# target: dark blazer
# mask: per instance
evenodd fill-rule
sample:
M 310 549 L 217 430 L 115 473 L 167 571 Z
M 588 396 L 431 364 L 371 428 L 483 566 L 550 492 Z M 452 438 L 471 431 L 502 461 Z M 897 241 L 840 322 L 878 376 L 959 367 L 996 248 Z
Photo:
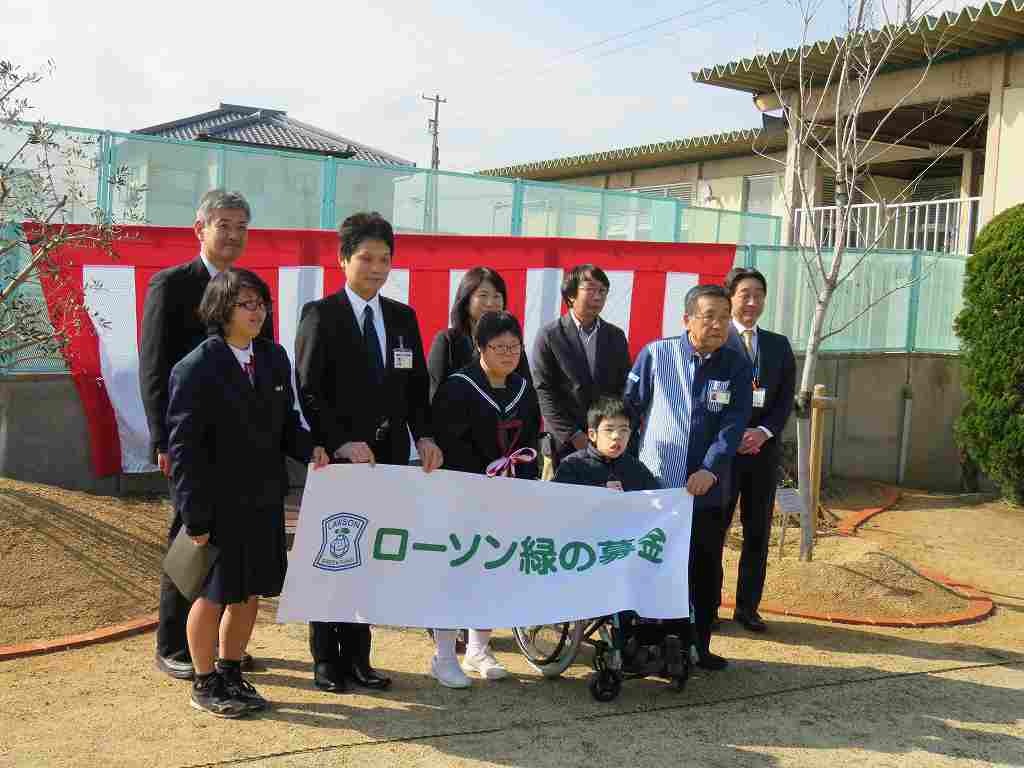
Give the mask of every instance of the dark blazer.
M 536 449 L 541 419 L 536 393 L 528 380 L 514 372 L 508 376 L 505 389 L 499 392 L 492 388 L 479 363 L 475 362 L 444 380 L 432 402 L 437 443 L 444 453 L 444 469 L 483 474 L 488 464 L 521 448 Z M 539 476 L 539 457 L 534 461 L 515 465 L 516 478 L 535 479 Z
M 757 333 L 758 353 L 758 369 L 756 373 L 758 385 L 766 390 L 764 408 L 753 408 L 748 427 L 755 428 L 763 425 L 775 436 L 769 442 L 777 446 L 781 444 L 781 437 L 794 407 L 796 372 L 795 357 L 788 337 L 758 327 Z M 743 341 L 733 326 L 726 343 L 749 360 Z
M 141 394 L 149 428 L 152 458 L 159 452 L 167 452 L 168 430 L 166 419 L 169 395 L 169 379 L 172 367 L 207 339 L 207 329 L 198 316 L 197 311 L 206 287 L 210 281 L 209 273 L 201 258 L 197 257 L 193 261 L 161 271 L 151 279 L 145 300 L 141 333 L 139 374 Z M 273 316 L 269 312 L 260 335 L 273 341 Z
M 560 456 L 575 450 L 569 441 L 577 431 L 586 432 L 586 414 L 590 406 L 601 396 L 622 396 L 631 366 L 626 336 L 620 328 L 603 320 L 597 332 L 596 347 L 596 374 L 592 376 L 577 328 L 569 313 L 541 328 L 535 342 L 532 361 L 533 379 L 543 416 L 546 431 L 554 435 Z
M 449 328 L 435 335 L 427 359 L 427 365 L 430 377 L 430 398 L 433 399 L 439 386 L 448 376 L 479 360 L 479 355 L 471 338 L 453 328 Z M 532 380 L 527 356 L 524 349 L 515 372 L 528 380 Z
M 381 463 L 407 465 L 410 452 L 409 429 L 415 439 L 432 436 L 429 406 L 429 379 L 416 315 L 411 307 L 381 296 L 380 300 L 386 336 L 385 381 L 380 387 L 373 380 L 368 366 L 366 346 L 347 293 L 343 290 L 304 306 L 295 342 L 296 370 L 301 408 L 317 445 L 323 445 L 331 456 L 344 443 L 355 441 L 367 442 Z M 394 352 L 401 345 L 413 351 L 413 369 L 395 369 Z
M 255 360 L 255 387 L 251 383 L 224 339 L 213 335 L 175 365 L 170 375 L 170 398 L 167 419 L 176 507 L 191 536 L 211 532 L 214 538 L 230 536 L 233 540 L 247 536 L 248 516 L 252 509 L 282 506 L 288 488 L 284 466 L 286 454 L 303 463 L 309 462 L 313 446 L 309 433 L 302 428 L 294 403 L 290 365 L 283 347 L 261 338 L 252 341 Z

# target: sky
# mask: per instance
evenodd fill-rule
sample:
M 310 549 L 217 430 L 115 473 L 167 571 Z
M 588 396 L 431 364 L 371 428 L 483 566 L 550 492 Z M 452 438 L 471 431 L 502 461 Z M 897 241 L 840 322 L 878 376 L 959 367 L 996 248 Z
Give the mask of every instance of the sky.
M 691 71 L 799 42 L 801 15 L 788 0 L 636 0 L 629 4 L 607 0 L 522 0 L 518 3 L 439 0 L 430 3 L 377 0 L 373 4 L 310 2 L 231 4 L 188 0 L 159 4 L 105 0 L 101 3 L 61 0 L 5 0 L 3 58 L 32 70 L 54 61 L 53 73 L 24 93 L 37 110 L 31 116 L 74 126 L 127 131 L 215 109 L 221 102 L 286 110 L 292 117 L 429 167 L 431 105 L 420 94 L 441 93 L 440 154 L 442 169 L 471 171 L 761 125 L 749 95 L 692 82 Z M 842 0 L 820 0 L 811 38 L 827 38 L 842 31 L 846 14 Z M 913 0 L 944 9 L 964 6 L 962 0 Z

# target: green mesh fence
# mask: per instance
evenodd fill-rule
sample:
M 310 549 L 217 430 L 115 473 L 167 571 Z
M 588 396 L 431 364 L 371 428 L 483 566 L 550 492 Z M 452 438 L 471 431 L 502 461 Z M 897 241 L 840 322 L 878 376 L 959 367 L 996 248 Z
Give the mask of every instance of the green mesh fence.
M 959 351 L 959 343 L 953 331 L 953 320 L 961 309 L 965 258 L 957 255 L 899 250 L 881 250 L 869 254 L 833 296 L 825 329 L 829 337 L 822 343 L 823 352 L 905 352 L 912 351 L 954 353 Z M 791 247 L 751 246 L 737 248 L 736 264 L 755 267 L 765 274 L 769 284 L 769 295 L 762 321 L 765 327 L 788 335 L 797 349 L 805 348 L 814 310 L 816 290 L 810 283 L 799 249 Z M 847 250 L 844 264 L 853 265 L 865 255 L 863 251 Z M 873 302 L 877 302 L 866 312 L 861 312 Z
M 800 274 L 796 253 L 780 248 L 782 222 L 780 217 L 697 207 L 667 197 L 346 160 L 264 149 L 170 140 L 147 136 L 61 127 L 54 138 L 60 145 L 75 147 L 64 165 L 73 167 L 74 185 L 89 192 L 69 209 L 66 220 L 76 223 L 92 222 L 95 210 L 118 222 L 132 208 L 151 225 L 180 226 L 191 224 L 201 195 L 216 185 L 243 192 L 253 205 L 255 228 L 333 228 L 355 210 L 376 210 L 389 217 L 399 232 L 541 237 L 545 236 L 664 242 L 709 242 L 738 244 L 738 262 L 755 265 L 765 271 L 774 286 L 766 321 L 798 340 L 806 326 L 813 300 Z M 872 256 L 865 269 L 836 299 L 837 314 L 854 310 L 865 297 L 918 268 L 929 272 L 914 291 L 902 291 L 891 297 L 828 342 L 825 349 L 866 351 L 957 350 L 950 322 L 960 306 L 963 261 L 954 257 L 887 251 Z M 0 157 L 9 158 L 26 138 L 28 125 L 0 125 Z M 33 149 L 12 167 L 14 172 L 32 173 L 39 165 L 41 149 Z M 108 183 L 115 169 L 125 168 L 134 186 L 132 193 Z M 16 370 L 61 370 L 60 360 L 46 360 Z M 70 183 L 58 179 L 59 191 Z

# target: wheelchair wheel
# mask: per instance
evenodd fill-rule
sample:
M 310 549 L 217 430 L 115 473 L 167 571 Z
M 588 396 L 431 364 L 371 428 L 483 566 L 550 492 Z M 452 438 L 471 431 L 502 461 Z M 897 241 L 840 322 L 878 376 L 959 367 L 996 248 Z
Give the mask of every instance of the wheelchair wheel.
M 621 679 L 610 672 L 606 671 L 591 674 L 589 680 L 589 688 L 592 696 L 596 701 L 603 702 L 609 702 L 617 698 L 621 691 L 622 683 Z
M 513 633 L 520 650 L 526 658 L 529 664 L 546 678 L 556 678 L 573 663 L 582 642 L 586 628 L 586 621 L 578 621 L 559 624 L 526 626 L 513 628 Z

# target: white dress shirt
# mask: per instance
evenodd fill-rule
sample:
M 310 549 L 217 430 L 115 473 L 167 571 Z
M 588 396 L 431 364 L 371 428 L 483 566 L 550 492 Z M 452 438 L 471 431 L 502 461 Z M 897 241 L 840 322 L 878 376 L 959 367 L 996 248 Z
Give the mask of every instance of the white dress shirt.
M 209 274 L 211 278 L 216 277 L 220 272 L 208 259 L 201 250 L 200 257 Z
M 600 317 L 596 318 L 591 330 L 589 333 L 584 329 L 581 323 L 572 310 L 570 308 L 569 313 L 577 329 L 579 337 L 585 353 L 591 375 L 594 376 L 596 371 L 596 344 L 597 334 L 600 324 Z
M 756 325 L 752 328 L 748 329 L 741 323 L 737 320 L 733 319 L 733 325 L 745 347 L 745 343 L 743 333 L 748 330 L 754 331 L 751 338 L 751 348 L 752 362 L 756 358 L 758 350 L 758 330 Z
M 382 313 L 379 293 L 375 294 L 368 302 L 359 296 L 346 284 L 344 289 L 350 301 L 355 317 L 357 327 L 362 334 L 365 306 L 371 306 L 373 313 L 374 324 L 380 346 L 381 356 L 385 369 L 387 368 L 386 332 Z
M 751 353 L 752 357 L 751 362 L 753 365 L 754 360 L 757 360 L 758 352 L 758 330 L 756 325 L 752 328 L 748 329 L 744 325 L 734 318 L 733 325 L 740 338 L 741 341 L 746 347 L 743 335 L 745 331 L 749 330 L 753 331 L 751 338 Z M 757 428 L 764 432 L 770 439 L 774 436 L 772 431 L 763 425 L 759 425 Z

